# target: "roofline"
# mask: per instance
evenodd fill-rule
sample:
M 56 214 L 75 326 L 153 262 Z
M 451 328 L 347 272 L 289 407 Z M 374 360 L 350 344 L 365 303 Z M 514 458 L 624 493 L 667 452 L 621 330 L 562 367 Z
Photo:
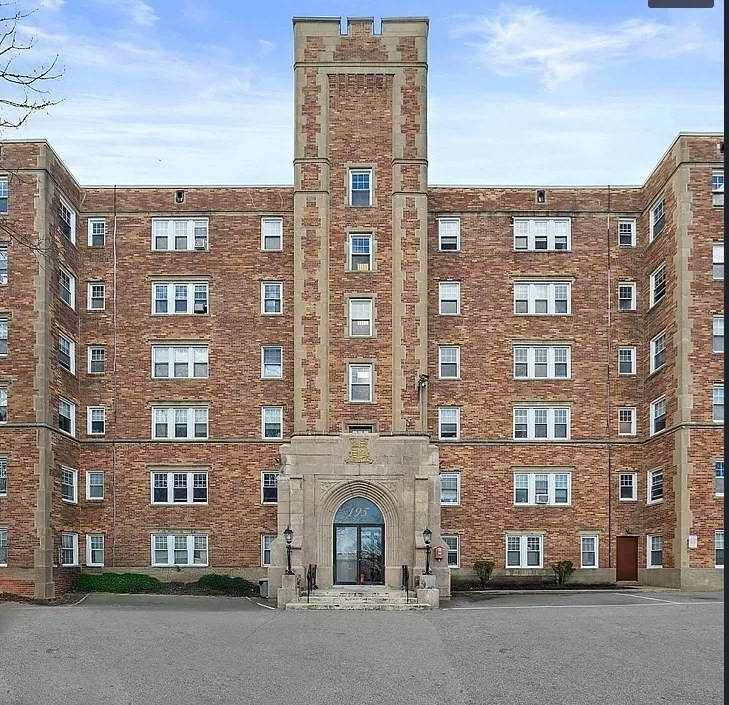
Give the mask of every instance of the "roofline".
M 189 184 L 169 184 L 155 185 L 145 184 L 141 185 L 135 184 L 87 184 L 80 187 L 84 189 L 169 189 L 177 190 L 192 189 L 201 189 L 205 190 L 218 189 L 288 189 L 293 190 L 293 184 L 235 184 L 231 185 L 221 184 L 205 184 L 201 185 Z

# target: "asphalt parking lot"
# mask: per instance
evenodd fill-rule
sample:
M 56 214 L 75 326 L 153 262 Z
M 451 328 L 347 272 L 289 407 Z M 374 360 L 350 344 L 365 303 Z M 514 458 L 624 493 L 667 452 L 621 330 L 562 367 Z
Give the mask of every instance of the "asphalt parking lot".
M 615 592 L 460 596 L 433 612 L 285 612 L 269 609 L 264 601 L 239 598 L 91 595 L 78 605 L 49 607 L 0 602 L 0 704 L 5 705 L 139 705 L 262 704 L 304 703 L 361 705 L 367 704 L 490 705 L 688 704 L 717 705 L 723 702 L 723 593 L 621 591 Z

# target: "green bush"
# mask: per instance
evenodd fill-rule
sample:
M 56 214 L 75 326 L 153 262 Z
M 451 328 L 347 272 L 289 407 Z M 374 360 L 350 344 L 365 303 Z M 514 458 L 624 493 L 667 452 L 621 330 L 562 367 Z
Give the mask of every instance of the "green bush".
M 202 576 L 197 582 L 198 586 L 207 590 L 224 594 L 240 596 L 247 596 L 257 594 L 258 590 L 258 586 L 240 577 L 233 577 L 228 575 L 212 574 L 207 574 Z
M 474 563 L 473 567 L 479 579 L 482 588 L 485 588 L 495 567 L 494 561 L 488 560 L 479 560 Z
M 555 574 L 557 586 L 563 587 L 575 571 L 572 561 L 565 560 L 567 561 L 561 561 L 552 565 L 551 567 Z
M 78 592 L 100 592 L 123 593 L 156 593 L 162 589 L 162 584 L 158 579 L 144 574 L 91 573 L 80 573 L 72 589 Z

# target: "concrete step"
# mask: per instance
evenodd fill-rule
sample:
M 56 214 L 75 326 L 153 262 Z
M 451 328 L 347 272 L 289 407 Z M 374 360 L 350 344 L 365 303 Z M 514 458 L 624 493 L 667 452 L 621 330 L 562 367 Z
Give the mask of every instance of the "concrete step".
M 363 602 L 375 604 L 390 603 L 396 604 L 405 603 L 417 603 L 417 596 L 411 595 L 406 598 L 404 594 L 400 595 L 386 596 L 382 595 L 372 596 L 328 596 L 312 594 L 308 600 L 311 603 L 315 603 L 340 602 L 344 603 L 351 602 Z M 300 598 L 303 601 L 308 601 L 305 595 Z
M 348 601 L 346 602 L 330 602 L 308 603 L 304 602 L 288 603 L 284 609 L 289 610 L 373 610 L 392 611 L 415 610 L 422 610 L 431 609 L 430 605 L 426 604 L 410 603 L 379 603 L 355 601 Z

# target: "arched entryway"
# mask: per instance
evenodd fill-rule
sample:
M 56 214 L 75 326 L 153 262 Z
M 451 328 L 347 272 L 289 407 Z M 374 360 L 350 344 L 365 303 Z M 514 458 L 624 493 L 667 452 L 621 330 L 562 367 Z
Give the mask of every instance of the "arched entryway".
M 374 503 L 363 497 L 354 497 L 344 502 L 335 514 L 333 530 L 334 578 L 335 584 L 350 585 L 382 585 L 385 581 L 385 527 L 383 513 Z

